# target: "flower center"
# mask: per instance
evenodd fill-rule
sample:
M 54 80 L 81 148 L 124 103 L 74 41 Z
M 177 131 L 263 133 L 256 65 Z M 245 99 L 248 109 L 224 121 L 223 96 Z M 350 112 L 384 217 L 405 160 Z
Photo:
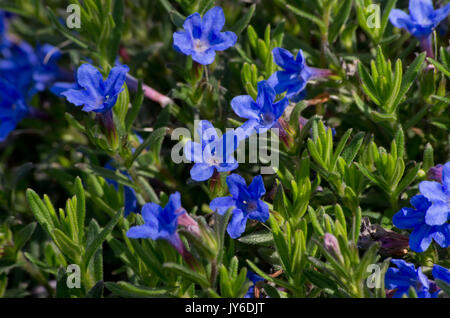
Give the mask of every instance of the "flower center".
M 257 210 L 257 202 L 253 200 L 249 201 L 245 201 L 245 199 L 243 202 L 245 206 L 246 204 L 247 210 L 248 212 L 252 212 Z
M 261 121 L 264 126 L 272 125 L 274 121 L 275 117 L 276 116 L 272 113 L 268 112 L 260 115 Z
M 199 39 L 198 39 L 194 41 L 194 50 L 199 53 L 201 53 L 207 50 L 208 48 L 208 44 L 203 41 Z

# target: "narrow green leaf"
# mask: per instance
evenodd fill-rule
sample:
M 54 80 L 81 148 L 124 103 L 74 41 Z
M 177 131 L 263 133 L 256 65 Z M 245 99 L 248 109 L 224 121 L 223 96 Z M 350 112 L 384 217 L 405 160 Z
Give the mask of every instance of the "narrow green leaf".
M 87 247 L 83 258 L 83 262 L 84 268 L 87 268 L 92 257 L 97 250 L 101 245 L 103 242 L 112 231 L 118 222 L 119 220 L 123 215 L 123 209 L 119 210 L 103 229 L 94 239 Z
M 210 287 L 210 284 L 208 280 L 203 276 L 194 271 L 187 268 L 181 265 L 174 263 L 166 263 L 162 266 L 167 269 L 172 271 L 184 277 L 192 282 L 197 284 L 204 288 L 209 287 Z
M 248 10 L 246 14 L 234 24 L 234 25 L 231 29 L 231 31 L 238 35 L 248 26 L 255 12 L 256 6 L 256 4 L 253 4 Z
M 136 286 L 124 281 L 121 281 L 117 283 L 111 282 L 105 282 L 104 284 L 106 288 L 114 294 L 121 297 L 130 298 L 149 298 L 162 297 L 166 297 L 170 295 L 170 289 L 160 288 L 152 288 L 144 286 Z

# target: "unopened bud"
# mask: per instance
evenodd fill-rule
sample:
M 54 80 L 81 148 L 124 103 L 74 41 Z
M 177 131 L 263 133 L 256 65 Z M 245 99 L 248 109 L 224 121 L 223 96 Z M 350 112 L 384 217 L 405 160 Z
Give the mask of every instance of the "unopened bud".
M 329 233 L 325 233 L 324 238 L 324 246 L 326 250 L 336 258 L 340 260 L 342 260 L 342 255 L 340 249 L 339 244 L 335 236 Z

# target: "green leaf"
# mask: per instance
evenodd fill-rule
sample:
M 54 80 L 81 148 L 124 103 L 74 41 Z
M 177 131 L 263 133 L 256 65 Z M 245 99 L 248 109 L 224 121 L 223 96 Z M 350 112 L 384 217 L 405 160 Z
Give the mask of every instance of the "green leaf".
M 52 235 L 54 238 L 55 242 L 60 249 L 62 253 L 64 253 L 71 261 L 75 261 L 75 262 L 81 258 L 83 254 L 83 250 L 82 247 L 77 244 L 65 234 L 65 233 L 58 229 L 54 229 L 52 233 Z
M 133 124 L 139 114 L 144 98 L 144 94 L 142 84 L 142 80 L 139 80 L 138 85 L 138 90 L 135 98 L 132 103 L 131 107 L 127 113 L 125 121 L 126 132 L 130 133 Z
M 432 64 L 445 75 L 445 76 L 450 77 L 450 71 L 444 65 L 437 61 L 429 57 L 426 59 Z
M 362 82 L 362 86 L 363 90 L 367 96 L 369 96 L 372 100 L 374 102 L 378 105 L 382 104 L 380 100 L 377 96 L 377 92 L 372 78 L 365 66 L 360 62 L 358 64 L 358 72 L 361 78 Z
M 21 250 L 22 248 L 27 242 L 30 239 L 34 232 L 36 227 L 37 222 L 32 222 L 21 229 L 19 232 L 15 233 L 14 238 L 14 248 L 16 252 Z
M 273 237 L 272 233 L 264 231 L 265 232 L 256 232 L 242 237 L 237 240 L 243 244 L 254 245 L 273 246 Z
M 181 265 L 174 263 L 166 263 L 162 266 L 167 269 L 172 271 L 179 275 L 180 275 L 192 282 L 197 284 L 204 288 L 209 287 L 210 287 L 210 284 L 208 280 L 203 276 L 194 271 L 187 268 Z
M 332 279 L 325 275 L 321 273 L 314 270 L 307 269 L 303 272 L 307 280 L 308 280 L 313 284 L 318 287 L 322 289 L 329 289 L 333 291 L 337 291 L 338 288 L 336 283 Z
M 173 7 L 168 0 L 160 0 L 161 5 L 165 8 L 169 15 L 172 21 L 176 27 L 181 28 L 186 18 Z
M 120 219 L 123 215 L 123 209 L 120 209 L 97 236 L 95 237 L 91 243 L 87 245 L 86 251 L 83 257 L 83 268 L 87 268 L 92 257 L 97 250 L 101 245 L 103 242 L 112 231 Z
M 130 168 L 133 163 L 145 149 L 150 148 L 151 150 L 153 145 L 154 146 L 162 141 L 167 132 L 167 128 L 166 127 L 162 127 L 157 129 L 148 137 L 144 141 L 135 151 L 132 156 L 128 165 Z
M 397 59 L 395 66 L 394 79 L 393 84 L 390 95 L 386 102 L 384 106 L 385 109 L 390 113 L 394 112 L 395 108 L 395 103 L 399 94 L 402 83 L 402 63 L 400 59 Z
M 450 296 L 450 284 L 449 284 L 446 282 L 440 279 L 436 279 L 435 281 L 437 285 L 441 288 L 443 292 Z
M 39 223 L 50 236 L 54 228 L 54 225 L 49 212 L 43 202 L 36 193 L 31 189 L 27 189 L 26 194 L 27 200 L 33 213 L 35 217 Z
M 303 18 L 307 19 L 311 21 L 317 25 L 322 29 L 326 28 L 325 23 L 321 20 L 315 16 L 309 13 L 299 9 L 291 5 L 286 5 L 287 9 L 289 10 L 293 13 Z
M 105 282 L 104 284 L 106 288 L 114 294 L 121 297 L 130 298 L 147 298 L 162 297 L 166 297 L 170 296 L 171 289 L 159 288 L 152 288 L 144 286 L 136 286 L 124 281 L 119 281 L 118 283 L 110 282 Z
M 108 56 L 108 60 L 111 65 L 114 65 L 115 60 L 116 60 L 119 49 L 121 39 L 125 21 L 124 14 L 124 0 L 114 0 L 114 8 L 112 14 L 112 16 L 115 26 L 111 33 L 109 37 L 110 40 L 108 44 L 107 50 Z
M 396 109 L 401 100 L 410 88 L 417 77 L 417 75 L 421 68 L 427 53 L 423 52 L 415 58 L 415 59 L 408 68 L 403 77 L 401 87 L 396 100 L 394 103 L 394 107 L 393 111 L 396 111 Z
M 421 166 L 420 164 L 416 164 L 413 168 L 411 168 L 403 179 L 397 187 L 394 195 L 395 197 L 399 197 L 404 190 L 414 181 L 417 176 L 418 171 L 419 171 Z
M 117 171 L 114 171 L 106 168 L 91 164 L 89 165 L 82 163 L 76 165 L 76 167 L 87 172 L 87 173 L 91 173 L 101 177 L 105 179 L 109 179 L 117 181 L 119 183 L 129 187 L 133 188 L 136 186 L 129 179 L 129 178 L 122 174 Z
M 253 4 L 248 10 L 246 14 L 234 24 L 234 25 L 231 29 L 231 31 L 238 35 L 247 27 L 255 12 L 256 6 L 256 4 Z
M 81 179 L 81 178 L 77 177 L 75 181 L 75 191 L 77 200 L 76 211 L 76 217 L 78 225 L 79 237 L 80 241 L 82 241 L 84 236 L 84 227 L 86 211 L 85 208 L 85 194 Z
M 344 0 L 341 6 L 337 9 L 338 13 L 336 17 L 334 19 L 329 29 L 329 42 L 332 43 L 334 42 L 342 29 L 345 25 L 348 18 L 350 14 L 353 2 L 353 0 Z
M 60 33 L 79 46 L 84 49 L 88 49 L 89 47 L 88 45 L 80 40 L 62 25 L 51 8 L 47 7 L 47 10 L 48 16 L 51 21 L 53 25 Z
M 103 297 L 104 285 L 103 281 L 98 281 L 88 292 L 86 296 L 88 298 L 101 298 Z
M 353 138 L 347 147 L 343 150 L 342 154 L 342 158 L 344 159 L 348 166 L 352 163 L 359 151 L 363 141 L 365 135 L 364 132 L 358 132 Z
M 434 166 L 434 151 L 432 145 L 429 143 L 427 143 L 425 147 L 423 159 L 423 170 L 427 172 L 430 168 Z
M 352 132 L 352 130 L 350 127 L 341 138 L 331 159 L 330 165 L 332 170 L 334 170 L 334 168 L 338 159 L 338 158 L 341 154 Z

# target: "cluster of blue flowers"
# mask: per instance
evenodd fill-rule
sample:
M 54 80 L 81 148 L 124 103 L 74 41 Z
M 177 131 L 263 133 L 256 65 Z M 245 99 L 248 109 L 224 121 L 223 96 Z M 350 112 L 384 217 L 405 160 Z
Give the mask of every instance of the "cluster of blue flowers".
M 0 11 L 0 131 L 0 142 L 32 111 L 28 104 L 32 96 L 48 88 L 57 95 L 63 96 L 71 103 L 82 108 L 83 112 L 94 112 L 112 125 L 112 110 L 125 87 L 129 70 L 128 66 L 119 64 L 112 68 L 106 78 L 99 69 L 88 63 L 81 65 L 75 75 L 75 82 L 57 82 L 63 75 L 57 64 L 61 54 L 58 49 L 48 44 L 34 48 L 25 42 L 19 42 L 8 35 L 9 16 Z M 281 128 L 279 122 L 290 102 L 297 103 L 306 97 L 306 86 L 310 80 L 332 76 L 331 71 L 308 66 L 303 52 L 299 50 L 296 56 L 282 48 L 274 48 L 272 52 L 274 61 L 281 69 L 258 83 L 256 99 L 249 95 L 236 96 L 231 101 L 231 107 L 235 114 L 246 121 L 239 128 L 233 129 L 220 136 L 210 121 L 202 120 L 196 128 L 201 142 L 188 141 L 184 147 L 184 156 L 195 165 L 189 170 L 193 181 L 202 182 L 211 179 L 215 174 L 234 171 L 240 166 L 233 155 L 240 143 L 255 133 L 260 134 L 274 128 Z M 403 208 L 393 216 L 393 224 L 400 229 L 412 229 L 410 236 L 410 248 L 416 252 L 426 252 L 433 240 L 443 248 L 449 248 L 450 242 L 450 161 L 443 166 L 440 178 L 436 181 L 424 181 L 419 184 L 420 194 L 411 198 L 412 208 Z M 237 35 L 230 31 L 222 32 L 225 22 L 224 10 L 215 6 L 203 15 L 195 13 L 186 18 L 182 30 L 173 33 L 173 46 L 176 51 L 189 56 L 197 63 L 207 66 L 214 62 L 217 51 L 223 51 L 237 44 Z M 208 207 L 221 216 L 231 210 L 232 216 L 226 230 L 232 239 L 238 238 L 245 232 L 248 219 L 266 223 L 270 216 L 269 205 L 263 201 L 266 191 L 262 176 L 257 174 L 248 186 L 246 180 L 235 172 L 225 178 L 230 195 L 213 199 Z M 131 227 L 127 233 L 127 237 L 167 241 L 184 257 L 189 256 L 177 231 L 178 226 L 184 226 L 199 235 L 198 224 L 193 220 L 182 206 L 180 192 L 171 194 L 165 208 L 153 202 L 146 204 L 140 209 L 144 224 Z M 405 29 L 420 40 L 422 46 L 429 56 L 433 56 L 430 35 L 437 26 L 450 12 L 450 4 L 435 11 L 431 0 L 409 0 L 409 15 L 398 9 L 392 10 L 389 17 L 394 26 Z M 387 288 L 396 290 L 394 297 L 402 297 L 413 287 L 419 297 L 429 298 L 438 296 L 439 288 L 422 273 L 422 269 L 401 260 L 391 260 L 397 268 L 388 268 L 385 279 Z M 124 186 L 125 217 L 139 209 L 136 192 L 130 187 Z M 436 264 L 433 268 L 433 278 L 450 284 L 450 271 Z M 254 297 L 257 284 L 265 279 L 249 271 L 248 278 L 253 283 L 245 297 Z M 118 190 L 119 184 L 112 179 L 106 181 Z M 104 168 L 116 170 L 111 160 Z
M 423 252 L 427 250 L 433 240 L 443 248 L 448 248 L 450 245 L 450 225 L 448 222 L 450 219 L 450 161 L 442 167 L 441 182 L 431 181 L 422 181 L 419 185 L 420 194 L 415 196 L 410 200 L 414 208 L 403 208 L 393 216 L 393 224 L 400 229 L 413 229 L 410 238 L 410 246 L 413 251 L 418 252 Z
M 426 275 L 423 274 L 421 266 L 416 270 L 414 265 L 399 259 L 394 259 L 390 261 L 398 268 L 389 268 L 386 273 L 385 278 L 385 284 L 387 289 L 394 290 L 393 298 L 401 298 L 403 295 L 408 294 L 410 287 L 414 288 L 419 298 L 436 298 L 440 291 L 434 282 L 430 282 Z M 450 270 L 438 265 L 434 265 L 432 272 L 434 279 L 443 281 L 445 283 L 450 284 Z
M 410 235 L 410 239 L 409 244 L 411 249 L 416 252 L 423 252 L 428 249 L 433 240 L 442 248 L 446 248 L 450 247 L 450 225 L 448 222 L 450 219 L 450 161 L 444 165 L 439 167 L 439 172 L 434 174 L 435 178 L 440 181 L 422 181 L 419 185 L 420 194 L 412 197 L 411 202 L 414 208 L 403 208 L 393 216 L 393 224 L 400 229 L 413 229 Z M 387 288 L 396 290 L 394 297 L 401 297 L 406 294 L 411 286 L 415 288 L 418 297 L 425 298 L 436 297 L 440 290 L 434 284 L 430 284 L 427 277 L 422 273 L 421 268 L 415 270 L 414 265 L 407 263 L 402 260 L 391 260 L 399 268 L 389 268 L 385 278 Z M 433 269 L 433 275 L 435 279 L 439 279 L 450 285 L 450 271 L 436 264 Z
M 61 55 L 60 51 L 56 48 L 49 44 L 39 45 L 34 49 L 29 43 L 12 38 L 8 32 L 11 16 L 1 11 L 0 12 L 0 91 L 2 96 L 0 98 L 0 141 L 3 141 L 16 127 L 20 121 L 34 110 L 27 105 L 33 95 L 46 89 L 62 75 L 57 63 Z
M 450 3 L 439 9 L 434 10 L 432 0 L 409 0 L 409 15 L 402 10 L 394 9 L 390 12 L 389 18 L 391 22 L 395 27 L 405 29 L 412 35 L 419 39 L 422 47 L 427 53 L 428 57 L 433 57 L 433 54 L 431 42 L 431 35 L 433 31 L 438 25 L 442 21 L 447 17 L 450 12 Z

